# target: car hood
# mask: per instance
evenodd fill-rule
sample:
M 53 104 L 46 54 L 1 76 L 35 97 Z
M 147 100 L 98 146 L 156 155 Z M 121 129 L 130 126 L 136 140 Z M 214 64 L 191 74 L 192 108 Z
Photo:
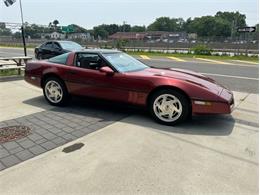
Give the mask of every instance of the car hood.
M 199 73 L 193 71 L 182 69 L 171 68 L 167 69 L 149 68 L 148 68 L 141 71 L 139 72 L 143 72 L 141 74 L 153 76 L 164 77 L 182 80 L 193 84 L 198 85 L 209 90 L 218 95 L 221 93 L 224 87 L 219 84 L 213 79 Z

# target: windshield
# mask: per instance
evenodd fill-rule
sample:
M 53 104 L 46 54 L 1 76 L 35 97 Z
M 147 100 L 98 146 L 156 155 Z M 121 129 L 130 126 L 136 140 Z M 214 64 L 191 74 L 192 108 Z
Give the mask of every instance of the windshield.
M 82 49 L 82 46 L 74 42 L 67 41 L 65 42 L 59 42 L 62 48 L 68 50 L 72 51 L 73 50 L 78 50 Z
M 146 68 L 148 68 L 148 66 L 147 66 L 141 62 L 134 58 L 124 53 L 118 52 L 120 53 L 104 53 L 103 55 L 116 69 L 120 72 L 129 72 L 142 70 Z

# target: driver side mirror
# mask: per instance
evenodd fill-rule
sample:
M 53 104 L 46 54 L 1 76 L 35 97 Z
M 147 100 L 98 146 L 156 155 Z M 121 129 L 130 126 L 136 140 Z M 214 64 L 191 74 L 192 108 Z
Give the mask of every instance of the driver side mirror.
M 107 66 L 103 66 L 105 67 L 102 67 L 98 70 L 101 72 L 106 73 L 104 74 L 108 75 L 112 76 L 114 73 L 114 71 L 109 67 Z

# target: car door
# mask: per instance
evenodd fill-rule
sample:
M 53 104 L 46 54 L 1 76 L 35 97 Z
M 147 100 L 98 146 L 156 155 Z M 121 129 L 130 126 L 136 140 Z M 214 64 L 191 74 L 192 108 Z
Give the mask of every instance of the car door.
M 62 48 L 58 42 L 53 42 L 52 54 L 50 55 L 55 56 L 63 54 L 63 52 Z
M 52 57 L 53 57 L 52 52 L 53 47 L 53 43 L 50 41 L 51 42 L 47 42 L 42 46 L 41 51 L 42 49 L 42 56 L 41 54 L 42 58 L 43 59 L 48 59 Z
M 106 62 L 97 54 L 87 53 L 82 54 L 78 54 L 75 61 L 75 65 L 71 67 L 67 72 L 66 77 L 68 84 L 70 93 L 76 95 L 80 95 L 101 98 L 119 101 L 123 101 L 128 102 L 129 92 L 126 87 L 128 85 L 129 81 L 124 75 L 120 73 L 116 73 L 112 75 L 108 75 L 98 69 L 103 66 L 107 66 Z

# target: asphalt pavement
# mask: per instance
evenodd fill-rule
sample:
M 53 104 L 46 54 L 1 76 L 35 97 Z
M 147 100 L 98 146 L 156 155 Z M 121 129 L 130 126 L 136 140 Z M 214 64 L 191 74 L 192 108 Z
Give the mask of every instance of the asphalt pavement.
M 175 58 L 171 59 L 164 57 L 134 56 L 139 59 L 148 65 L 161 68 L 181 68 L 203 73 L 204 74 L 215 79 L 219 83 L 225 86 L 234 91 L 246 92 L 253 93 L 258 93 L 259 71 L 259 64 L 253 64 L 249 62 L 237 61 L 224 61 L 212 60 L 206 61 L 202 59 L 190 58 Z M 0 57 L 23 56 L 23 48 L 0 48 Z M 34 55 L 33 49 L 28 49 L 27 51 L 28 55 L 33 57 Z

